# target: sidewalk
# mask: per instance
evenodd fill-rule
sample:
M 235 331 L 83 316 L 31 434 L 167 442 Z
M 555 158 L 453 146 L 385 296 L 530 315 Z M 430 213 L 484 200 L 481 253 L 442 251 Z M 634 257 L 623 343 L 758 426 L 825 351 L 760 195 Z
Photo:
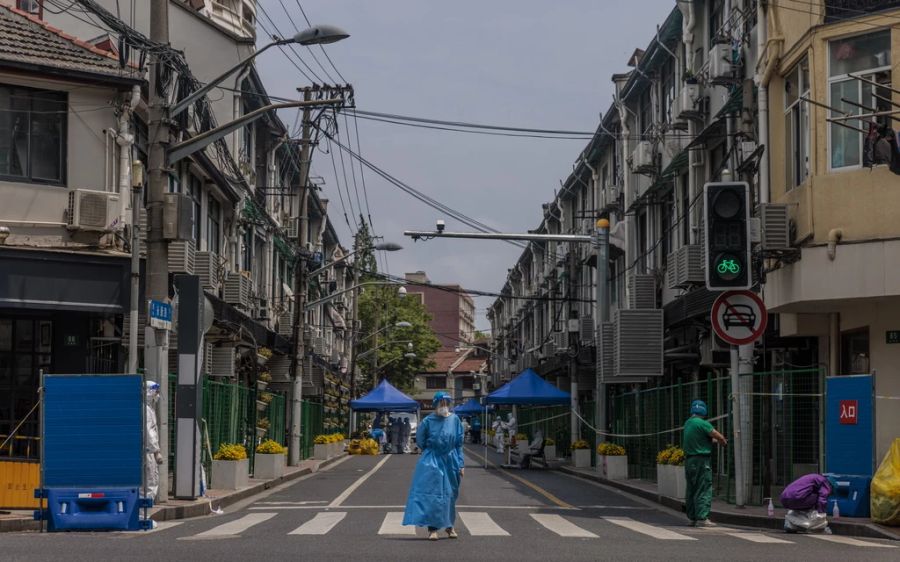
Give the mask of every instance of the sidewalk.
M 315 472 L 347 456 L 346 452 L 325 461 L 312 459 L 301 461 L 297 467 L 286 467 L 284 477 L 272 480 L 259 480 L 251 478 L 248 486 L 239 490 L 223 490 L 209 489 L 206 496 L 193 501 L 170 499 L 165 505 L 157 505 L 149 510 L 150 518 L 156 521 L 166 521 L 207 515 L 214 509 L 224 508 L 272 488 Z M 0 513 L 0 532 L 36 531 L 40 529 L 41 522 L 33 520 L 33 510 L 13 510 Z
M 776 507 L 775 517 L 768 517 L 766 506 L 748 506 L 743 509 L 714 498 L 710 520 L 717 523 L 775 530 L 783 529 L 785 509 Z M 658 494 L 656 484 L 650 481 L 631 479 L 624 481 L 614 481 L 608 480 L 599 475 L 594 468 L 575 468 L 570 465 L 563 464 L 558 468 L 565 473 L 613 487 L 644 499 L 652 501 L 679 512 L 684 512 L 684 501 Z M 875 524 L 866 518 L 849 518 L 845 517 L 836 521 L 830 520 L 829 525 L 835 534 L 847 536 L 900 540 L 900 530 Z

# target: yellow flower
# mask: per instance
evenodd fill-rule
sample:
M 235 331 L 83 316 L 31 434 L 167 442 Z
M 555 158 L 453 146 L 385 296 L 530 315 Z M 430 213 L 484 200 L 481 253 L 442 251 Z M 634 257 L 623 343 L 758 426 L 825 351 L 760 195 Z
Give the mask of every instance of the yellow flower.
M 576 441 L 572 443 L 572 449 L 576 449 L 578 450 L 585 449 L 589 449 L 590 447 L 589 443 L 585 440 L 581 439 Z
M 597 448 L 597 454 L 605 456 L 626 456 L 626 451 L 622 446 L 609 442 L 604 442 L 599 444 Z
M 235 461 L 242 460 L 247 458 L 247 453 L 245 447 L 239 444 L 230 444 L 222 443 L 214 456 L 214 460 L 220 460 Z
M 258 445 L 256 449 L 256 453 L 261 454 L 285 454 L 287 450 L 286 448 L 274 440 L 269 439 Z

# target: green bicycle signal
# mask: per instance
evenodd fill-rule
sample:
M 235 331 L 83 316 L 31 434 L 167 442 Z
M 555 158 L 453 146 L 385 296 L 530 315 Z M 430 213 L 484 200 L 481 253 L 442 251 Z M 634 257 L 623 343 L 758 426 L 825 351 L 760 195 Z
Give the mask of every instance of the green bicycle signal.
M 733 257 L 722 257 L 717 261 L 716 270 L 720 277 L 725 280 L 730 280 L 735 278 L 741 274 L 741 265 L 738 260 Z

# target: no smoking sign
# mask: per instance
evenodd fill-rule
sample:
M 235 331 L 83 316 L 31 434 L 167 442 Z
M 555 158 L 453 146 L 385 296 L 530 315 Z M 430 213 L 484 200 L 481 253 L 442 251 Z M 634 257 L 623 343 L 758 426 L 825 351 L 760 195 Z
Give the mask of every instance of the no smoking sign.
M 733 345 L 743 345 L 752 343 L 762 336 L 767 326 L 767 312 L 764 304 L 755 292 L 743 291 L 728 291 L 721 294 L 714 303 L 711 312 L 711 323 L 715 332 L 722 340 Z

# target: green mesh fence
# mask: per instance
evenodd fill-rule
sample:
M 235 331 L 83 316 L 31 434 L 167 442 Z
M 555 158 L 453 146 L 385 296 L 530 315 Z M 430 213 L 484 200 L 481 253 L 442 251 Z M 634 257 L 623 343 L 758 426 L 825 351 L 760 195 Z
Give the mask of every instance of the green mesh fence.
M 748 417 L 750 441 L 744 452 L 749 462 L 748 476 L 751 486 L 748 502 L 762 503 L 763 498 L 777 497 L 785 486 L 802 474 L 819 470 L 822 447 L 822 403 L 823 373 L 817 369 L 805 369 L 746 374 L 741 376 L 745 413 Z M 712 424 L 730 440 L 734 432 L 731 417 L 731 382 L 729 377 L 716 377 L 709 375 L 704 379 L 616 395 L 611 398 L 612 432 L 618 435 L 608 439 L 625 447 L 628 456 L 629 477 L 656 481 L 656 454 L 670 444 L 681 445 L 681 427 L 688 416 L 691 400 L 700 399 L 706 402 Z M 712 461 L 716 497 L 734 502 L 734 460 L 733 442 L 727 447 L 714 449 Z

